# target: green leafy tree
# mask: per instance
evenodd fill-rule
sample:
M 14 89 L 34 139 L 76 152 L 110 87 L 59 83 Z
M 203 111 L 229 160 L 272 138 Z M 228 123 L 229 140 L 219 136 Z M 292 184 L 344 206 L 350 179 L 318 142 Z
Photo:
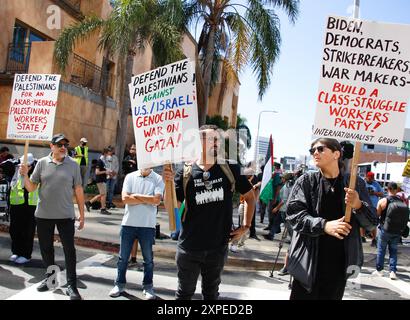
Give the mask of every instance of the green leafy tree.
M 198 42 L 198 51 L 202 59 L 201 70 L 203 83 L 198 93 L 203 95 L 199 111 L 199 121 L 200 125 L 205 123 L 208 110 L 209 97 L 212 92 L 212 84 L 219 78 L 221 64 L 223 62 L 222 77 L 225 81 L 238 74 L 248 65 L 252 68 L 258 84 L 259 98 L 262 98 L 270 84 L 273 66 L 279 55 L 281 41 L 280 30 L 280 20 L 273 8 L 278 7 L 284 10 L 292 23 L 295 22 L 298 12 L 299 0 L 248 0 L 244 1 L 234 0 L 200 0 L 196 1 L 183 1 L 183 6 L 179 7 L 181 16 L 180 21 L 196 30 L 197 26 L 201 24 L 201 30 Z

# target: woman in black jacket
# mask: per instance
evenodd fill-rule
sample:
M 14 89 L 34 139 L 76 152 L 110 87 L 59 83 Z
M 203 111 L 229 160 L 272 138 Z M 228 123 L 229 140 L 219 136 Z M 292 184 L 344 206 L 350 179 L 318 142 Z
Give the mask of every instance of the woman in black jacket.
M 344 293 L 347 277 L 358 273 L 363 263 L 363 254 L 360 233 L 360 226 L 370 231 L 377 226 L 377 217 L 370 204 L 370 200 L 363 180 L 358 177 L 355 190 L 348 188 L 349 175 L 343 173 L 342 148 L 337 140 L 328 138 L 320 138 L 312 142 L 310 152 L 314 159 L 315 165 L 319 168 L 319 172 L 306 173 L 297 180 L 288 201 L 287 220 L 294 230 L 289 254 L 288 271 L 294 278 L 290 300 L 309 299 L 342 299 Z M 353 209 L 350 223 L 344 222 L 345 208 L 347 204 Z

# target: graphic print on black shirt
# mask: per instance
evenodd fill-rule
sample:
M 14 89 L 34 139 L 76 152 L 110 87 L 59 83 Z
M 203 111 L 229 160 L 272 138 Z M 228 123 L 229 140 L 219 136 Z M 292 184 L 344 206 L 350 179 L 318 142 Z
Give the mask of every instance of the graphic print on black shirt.
M 214 189 L 214 185 L 218 184 L 222 185 L 222 178 L 214 179 L 213 181 L 212 177 L 210 180 L 207 180 L 209 185 L 212 187 L 208 190 L 205 185 L 204 181 L 201 179 L 194 179 L 195 190 L 205 188 L 206 189 L 199 192 L 196 192 L 195 199 L 197 205 L 200 205 L 206 203 L 222 201 L 224 200 L 224 190 L 222 186 L 216 189 Z
M 229 180 L 225 175 L 219 165 L 212 166 L 208 171 L 210 176 L 205 184 L 203 177 L 204 171 L 197 165 L 193 163 L 191 176 L 188 182 L 186 190 L 187 200 L 187 209 L 185 220 L 182 224 L 181 232 L 178 245 L 187 250 L 208 250 L 215 249 L 227 244 L 232 225 L 232 199 L 231 184 Z M 240 167 L 237 165 L 230 165 L 231 170 L 235 178 L 235 191 L 244 194 L 253 188 L 244 175 L 240 175 Z M 178 199 L 181 203 L 184 199 L 183 180 L 183 167 L 176 174 L 175 179 L 176 193 Z

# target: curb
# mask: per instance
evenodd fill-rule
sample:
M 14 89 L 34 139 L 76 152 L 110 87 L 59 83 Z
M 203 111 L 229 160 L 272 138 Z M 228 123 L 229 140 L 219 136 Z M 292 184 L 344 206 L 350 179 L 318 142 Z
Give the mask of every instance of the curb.
M 244 259 L 237 257 L 228 256 L 225 266 L 235 267 L 239 267 L 245 270 L 271 270 L 273 263 L 272 261 L 254 260 Z M 112 253 L 118 254 L 120 246 L 118 243 L 109 242 L 105 241 L 90 239 L 83 238 L 79 237 L 74 237 L 75 243 L 78 246 L 90 249 L 95 249 Z M 153 248 L 154 255 L 159 258 L 175 261 L 175 255 L 176 251 L 172 249 L 167 249 L 158 245 L 158 241 L 157 243 Z M 4 224 L 0 224 L 0 232 L 5 233 L 9 233 L 9 226 Z M 275 270 L 278 270 L 283 267 L 283 262 L 279 260 L 276 265 Z M 62 242 L 57 234 L 55 236 L 55 241 Z

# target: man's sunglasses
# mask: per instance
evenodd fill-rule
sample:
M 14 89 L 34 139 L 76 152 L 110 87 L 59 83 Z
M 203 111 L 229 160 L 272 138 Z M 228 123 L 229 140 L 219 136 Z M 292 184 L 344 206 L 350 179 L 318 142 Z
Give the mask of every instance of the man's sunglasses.
M 316 151 L 316 149 L 319 153 L 323 153 L 325 148 L 328 148 L 325 146 L 317 146 L 319 147 L 314 147 L 310 149 L 309 150 L 310 154 L 313 155 Z
M 68 143 L 58 143 L 55 145 L 59 148 L 65 147 L 67 149 L 69 145 Z

